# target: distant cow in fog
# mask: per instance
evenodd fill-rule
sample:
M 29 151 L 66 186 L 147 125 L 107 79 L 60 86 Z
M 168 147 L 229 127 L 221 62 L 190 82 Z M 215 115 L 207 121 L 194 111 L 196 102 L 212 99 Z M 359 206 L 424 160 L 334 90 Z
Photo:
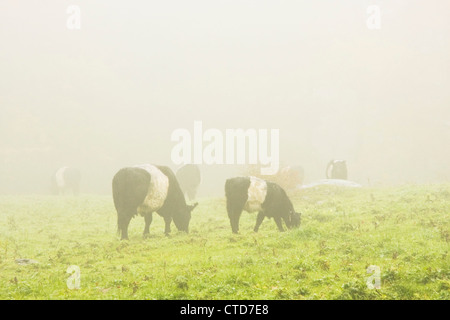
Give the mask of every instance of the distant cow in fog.
M 121 235 L 121 239 L 128 239 L 128 226 L 131 219 L 138 214 L 144 216 L 145 221 L 144 238 L 149 234 L 149 228 L 152 221 L 152 215 L 154 211 L 164 218 L 166 235 L 170 234 L 170 226 L 173 219 L 178 230 L 188 232 L 191 216 L 191 212 L 197 204 L 191 205 L 187 205 L 183 194 L 176 177 L 170 168 L 163 166 L 157 166 L 148 164 L 138 166 L 122 168 L 115 175 L 112 182 L 112 188 L 114 204 L 118 215 L 118 230 Z
M 339 179 L 346 180 L 347 178 L 347 170 L 346 161 L 344 160 L 331 160 L 328 164 L 326 170 L 326 178 L 329 179 Z M 329 174 L 330 172 L 330 167 L 331 169 L 331 175 Z
M 73 193 L 74 195 L 78 195 L 80 188 L 81 174 L 79 170 L 75 168 L 67 167 L 62 167 L 56 171 L 52 178 L 52 189 L 54 194 L 65 194 L 69 192 Z
M 201 181 L 201 175 L 200 170 L 198 166 L 194 164 L 186 164 L 177 170 L 176 175 L 178 181 L 183 192 L 183 194 L 187 194 L 189 200 L 194 200 L 196 197 L 197 191 Z
M 288 228 L 296 227 L 300 226 L 301 214 L 296 212 L 291 202 L 286 193 L 278 184 L 258 178 L 250 176 L 251 177 L 237 177 L 226 180 L 225 186 L 226 204 L 231 226 L 233 233 L 238 233 L 239 229 L 239 221 L 242 211 L 253 212 L 258 212 L 254 230 L 256 233 L 265 217 L 274 218 L 279 231 L 284 231 L 282 219 Z

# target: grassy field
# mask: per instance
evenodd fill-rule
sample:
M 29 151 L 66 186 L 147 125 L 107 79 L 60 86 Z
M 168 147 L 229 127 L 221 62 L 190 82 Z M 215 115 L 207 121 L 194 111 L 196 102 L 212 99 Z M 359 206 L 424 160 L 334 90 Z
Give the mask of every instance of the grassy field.
M 78 197 L 25 196 L 0 196 L 0 299 L 290 299 L 450 299 L 450 185 L 429 185 L 376 188 L 344 189 L 330 186 L 300 191 L 290 195 L 296 209 L 302 212 L 302 223 L 299 229 L 279 233 L 273 220 L 265 220 L 257 234 L 253 232 L 256 215 L 243 212 L 239 235 L 232 234 L 225 208 L 225 198 L 199 199 L 199 206 L 194 210 L 189 234 L 178 232 L 173 225 L 171 237 L 165 237 L 163 219 L 155 213 L 148 240 L 141 238 L 145 220 L 138 216 L 130 223 L 130 241 L 120 241 L 116 233 L 116 213 L 110 196 L 83 195 Z M 366 269 L 371 265 L 379 266 L 381 285 L 380 289 L 369 289 L 366 282 L 371 275 Z M 70 276 L 66 271 L 71 264 L 80 268 L 80 289 L 69 289 L 67 282 Z

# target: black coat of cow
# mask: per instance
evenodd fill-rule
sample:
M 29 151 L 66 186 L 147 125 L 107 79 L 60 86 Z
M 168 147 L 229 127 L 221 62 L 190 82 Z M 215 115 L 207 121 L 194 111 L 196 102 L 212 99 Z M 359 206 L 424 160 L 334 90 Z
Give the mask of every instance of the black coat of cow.
M 78 169 L 71 167 L 62 167 L 56 171 L 52 177 L 51 186 L 52 184 L 52 192 L 57 195 L 60 194 L 65 194 L 70 192 L 74 194 L 74 195 L 78 195 L 80 190 L 81 173 Z
M 201 181 L 201 175 L 200 170 L 198 166 L 194 164 L 186 164 L 177 170 L 176 175 L 177 179 L 184 194 L 187 194 L 189 200 L 194 200 L 196 197 L 197 191 Z
M 151 185 L 152 175 L 146 170 L 138 166 L 136 167 L 128 167 L 120 169 L 115 175 L 112 182 L 113 201 L 118 215 L 118 231 L 121 235 L 121 239 L 128 239 L 128 226 L 132 218 L 139 213 L 145 217 L 144 238 L 149 234 L 149 228 L 152 221 L 152 213 L 155 211 L 164 218 L 166 235 L 170 234 L 170 226 L 173 219 L 178 230 L 188 232 L 191 216 L 191 212 L 197 204 L 191 205 L 187 205 L 175 175 L 170 168 L 163 166 L 154 166 L 168 178 L 168 187 L 166 196 L 161 207 L 155 210 L 147 206 L 145 202 L 152 191 Z
M 282 222 L 283 220 L 288 228 L 299 227 L 301 219 L 301 213 L 295 212 L 294 208 L 284 189 L 275 183 L 269 181 L 258 179 L 265 186 L 264 199 L 253 203 L 253 207 L 249 203 L 251 195 L 249 190 L 252 188 L 252 181 L 257 178 L 251 177 L 236 177 L 226 180 L 225 184 L 226 206 L 231 226 L 233 233 L 238 233 L 239 229 L 239 220 L 243 210 L 250 212 L 258 211 L 255 228 L 253 229 L 256 233 L 265 217 L 274 218 L 279 231 L 284 231 Z
M 331 160 L 328 164 L 326 170 L 326 175 L 327 179 L 339 179 L 346 180 L 347 178 L 347 168 L 346 161 L 344 160 Z M 331 167 L 331 176 L 329 173 Z

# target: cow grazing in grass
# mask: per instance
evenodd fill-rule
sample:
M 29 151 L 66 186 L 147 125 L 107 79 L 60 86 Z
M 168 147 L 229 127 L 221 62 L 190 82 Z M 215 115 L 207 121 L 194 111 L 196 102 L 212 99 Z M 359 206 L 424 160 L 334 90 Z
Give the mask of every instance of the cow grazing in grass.
M 194 164 L 186 164 L 178 169 L 176 173 L 176 177 L 184 194 L 187 194 L 189 200 L 195 200 L 198 188 L 201 182 L 201 175 L 200 170 L 198 166 Z
M 65 194 L 69 192 L 75 195 L 79 195 L 81 177 L 81 173 L 78 169 L 69 167 L 62 167 L 56 171 L 52 178 L 52 190 L 54 194 Z
M 112 182 L 112 188 L 114 204 L 118 215 L 118 230 L 121 235 L 121 239 L 128 239 L 128 226 L 131 218 L 138 214 L 144 216 L 145 221 L 144 238 L 149 234 L 149 228 L 152 221 L 152 213 L 156 212 L 165 219 L 165 235 L 170 234 L 170 226 L 173 219 L 178 230 L 188 232 L 191 216 L 191 212 L 197 204 L 191 205 L 187 205 L 184 197 L 175 175 L 170 168 L 163 166 L 157 166 L 148 164 L 138 166 L 122 168 L 115 175 Z
M 278 185 L 272 182 L 250 176 L 252 177 L 237 177 L 226 180 L 225 186 L 226 204 L 231 226 L 233 233 L 238 233 L 239 229 L 239 221 L 242 211 L 253 212 L 258 212 L 254 230 L 256 233 L 265 217 L 274 218 L 279 231 L 284 231 L 282 219 L 288 228 L 296 227 L 300 226 L 301 214 L 295 211 L 292 204 L 285 191 Z

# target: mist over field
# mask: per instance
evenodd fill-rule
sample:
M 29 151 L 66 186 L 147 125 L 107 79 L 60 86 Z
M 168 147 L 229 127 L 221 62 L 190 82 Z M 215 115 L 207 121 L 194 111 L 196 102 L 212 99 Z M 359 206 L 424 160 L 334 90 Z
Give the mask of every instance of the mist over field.
M 450 178 L 450 26 L 448 1 L 359 1 L 137 1 L 129 2 L 114 0 L 29 1 L 2 0 L 0 8 L 0 194 L 49 194 L 51 176 L 61 166 L 77 167 L 82 173 L 81 193 L 111 194 L 111 178 L 121 167 L 143 163 L 163 164 L 177 169 L 170 156 L 174 144 L 170 136 L 175 129 L 184 128 L 193 133 L 194 121 L 202 121 L 204 129 L 215 128 L 225 133 L 226 129 L 280 129 L 280 161 L 282 165 L 301 165 L 305 171 L 305 184 L 325 177 L 325 168 L 330 159 L 346 159 L 350 179 L 363 185 L 448 182 Z M 203 181 L 200 196 L 223 195 L 224 179 L 242 172 L 243 165 L 210 165 L 202 164 Z M 378 5 L 381 11 L 381 28 L 373 30 L 367 27 L 369 5 Z M 72 30 L 66 24 L 71 14 L 65 11 L 71 5 L 80 6 L 81 28 Z
M 47 0 L 31 1 L 1 0 L 0 5 L 0 300 L 112 299 L 179 300 L 243 300 L 242 306 L 255 300 L 450 300 L 450 31 L 449 0 L 238 0 L 187 0 L 149 1 L 99 0 Z M 184 312 L 166 305 L 164 312 L 171 319 Z M 280 313 L 266 305 L 265 312 L 272 315 Z M 180 166 L 193 161 L 197 166 Z

